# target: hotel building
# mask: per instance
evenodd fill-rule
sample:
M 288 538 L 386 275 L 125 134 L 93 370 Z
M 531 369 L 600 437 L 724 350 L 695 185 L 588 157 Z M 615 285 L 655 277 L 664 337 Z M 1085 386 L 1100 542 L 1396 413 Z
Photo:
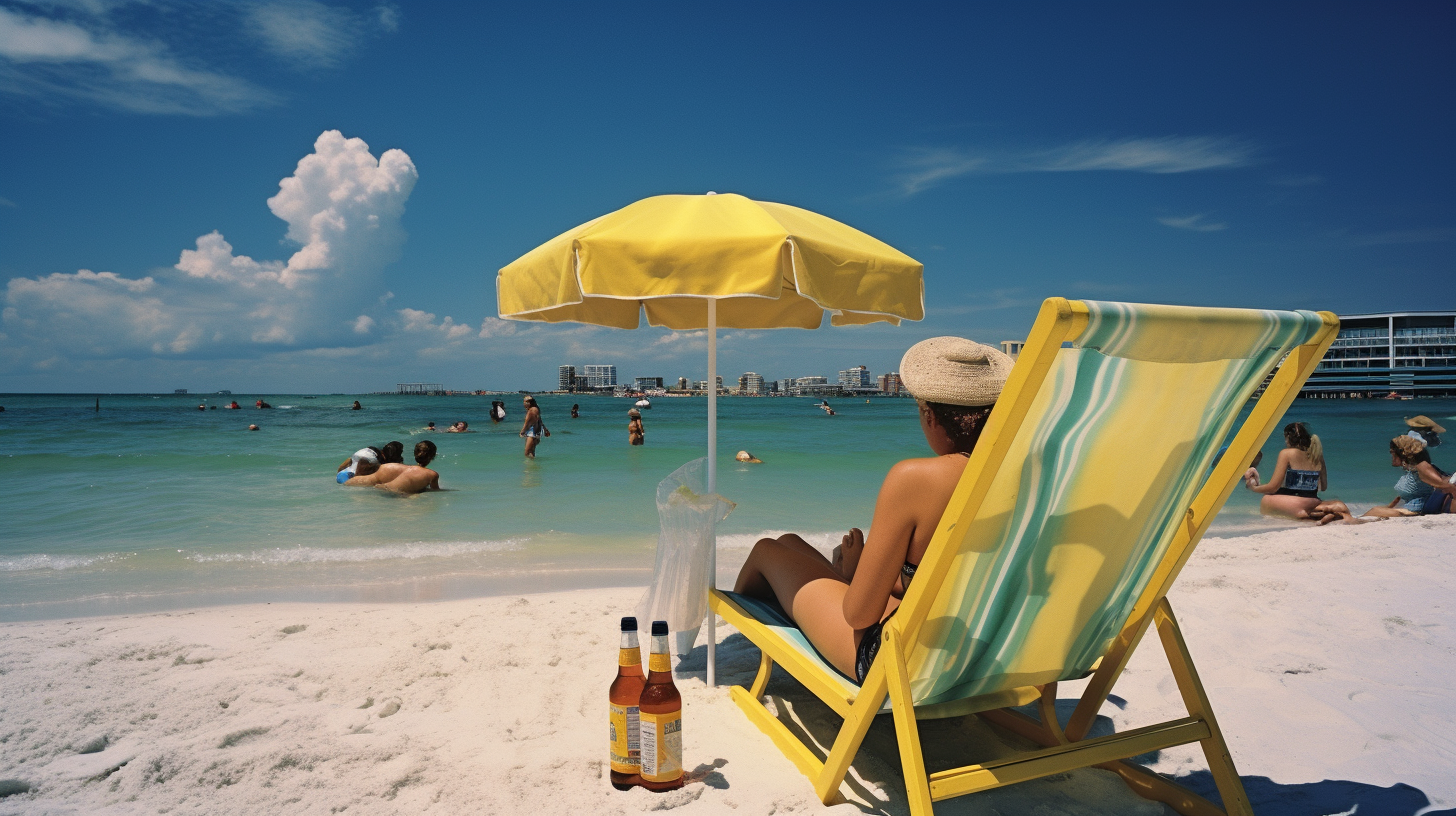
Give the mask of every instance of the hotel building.
M 1408 311 L 1346 315 L 1340 316 L 1340 332 L 1300 393 L 1301 397 L 1330 398 L 1380 397 L 1393 393 L 1403 397 L 1456 397 L 1456 311 Z

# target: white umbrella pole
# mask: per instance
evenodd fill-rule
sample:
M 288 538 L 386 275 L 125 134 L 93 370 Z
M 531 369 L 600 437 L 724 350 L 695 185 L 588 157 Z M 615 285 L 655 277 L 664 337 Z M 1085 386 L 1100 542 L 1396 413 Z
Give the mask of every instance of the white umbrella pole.
M 708 439 L 707 486 L 709 493 L 716 493 L 716 428 L 717 420 L 716 397 L 716 299 L 709 298 L 707 302 L 708 316 Z M 707 668 L 706 672 L 707 686 L 716 687 L 716 614 L 710 609 L 708 615 Z M 716 529 L 709 557 L 709 587 L 716 587 Z

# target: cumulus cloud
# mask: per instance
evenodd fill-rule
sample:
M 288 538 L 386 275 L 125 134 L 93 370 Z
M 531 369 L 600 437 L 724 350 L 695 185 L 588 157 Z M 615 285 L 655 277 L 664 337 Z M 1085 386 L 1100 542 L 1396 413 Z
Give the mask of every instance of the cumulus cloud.
M 418 174 L 410 158 L 401 150 L 386 150 L 376 161 L 364 141 L 327 130 L 267 203 L 272 212 L 287 223 L 287 238 L 301 246 L 287 260 L 257 260 L 237 253 L 218 230 L 197 238 L 195 249 L 183 249 L 176 266 L 139 279 L 90 270 L 8 281 L 3 319 L 6 335 L 28 348 L 23 357 L 49 360 L 52 349 L 69 358 L 249 357 L 277 350 L 355 345 L 368 341 L 385 298 L 382 269 L 398 256 L 405 237 L 400 221 Z
M 1158 223 L 1173 228 L 1201 232 L 1210 232 L 1221 231 L 1227 228 L 1227 223 L 1206 221 L 1204 214 L 1196 214 L 1186 217 L 1163 217 L 1157 219 Z
M 1161 137 L 1108 140 L 1086 140 L 1043 149 L 1012 151 L 976 150 L 957 148 L 922 149 L 906 152 L 899 161 L 902 171 L 896 180 L 901 195 L 911 196 L 951 179 L 972 174 L 1111 171 L 1169 174 L 1245 166 L 1251 162 L 1255 151 L 1251 144 L 1237 140 L 1212 137 Z

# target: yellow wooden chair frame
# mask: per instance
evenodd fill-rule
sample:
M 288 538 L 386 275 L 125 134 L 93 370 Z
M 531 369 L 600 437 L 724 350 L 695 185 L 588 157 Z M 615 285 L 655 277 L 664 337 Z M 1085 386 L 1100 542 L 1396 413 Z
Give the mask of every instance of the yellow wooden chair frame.
M 1088 308 L 1082 303 L 1056 298 L 1046 300 L 918 571 L 916 582 L 928 588 L 907 598 L 883 629 L 881 649 L 857 695 L 845 695 L 844 686 L 715 588 L 710 596 L 710 608 L 762 650 L 760 669 L 750 688 L 732 687 L 731 698 L 812 782 L 818 797 L 827 804 L 835 799 L 848 768 L 887 695 L 890 700 L 911 814 L 930 816 L 933 802 L 1084 767 L 1099 767 L 1117 772 L 1135 793 L 1191 816 L 1253 813 L 1166 595 L 1201 537 L 1338 332 L 1338 319 L 1328 311 L 1319 313 L 1324 325 L 1309 341 L 1291 350 L 1189 508 L 1184 521 L 1110 649 L 1100 660 L 1065 729 L 1055 716 L 1056 683 L 1016 689 L 919 709 L 913 705 L 905 658 L 928 614 L 936 588 L 949 577 L 953 551 L 945 544 L 953 527 L 972 522 L 1063 343 L 1076 339 L 1088 325 Z M 1155 625 L 1189 716 L 1088 740 L 1086 734 L 1149 625 Z M 917 720 L 973 713 L 1045 747 L 1007 758 L 926 774 Z M 827 756 L 821 759 L 759 702 L 776 662 L 845 720 Z M 1161 776 L 1124 760 L 1137 755 L 1195 742 L 1201 745 L 1226 810 Z M 1011 709 L 1038 701 L 1038 720 Z

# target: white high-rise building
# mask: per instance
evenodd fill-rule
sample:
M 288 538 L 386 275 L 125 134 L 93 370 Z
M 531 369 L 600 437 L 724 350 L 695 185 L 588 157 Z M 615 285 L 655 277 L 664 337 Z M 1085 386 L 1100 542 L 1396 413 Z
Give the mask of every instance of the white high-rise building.
M 576 370 L 575 366 L 567 365 L 561 365 L 558 370 L 558 390 L 565 391 L 569 391 L 575 388 L 577 379 Z
M 599 364 L 588 364 L 583 367 L 583 374 L 587 387 L 595 389 L 604 388 L 611 388 L 617 386 L 617 371 L 615 365 Z
M 861 389 L 873 387 L 870 375 L 865 366 L 861 365 L 839 372 L 838 382 L 841 387 L 848 389 Z
M 761 395 L 765 393 L 763 376 L 750 371 L 740 376 L 739 385 L 740 394 L 749 395 Z

